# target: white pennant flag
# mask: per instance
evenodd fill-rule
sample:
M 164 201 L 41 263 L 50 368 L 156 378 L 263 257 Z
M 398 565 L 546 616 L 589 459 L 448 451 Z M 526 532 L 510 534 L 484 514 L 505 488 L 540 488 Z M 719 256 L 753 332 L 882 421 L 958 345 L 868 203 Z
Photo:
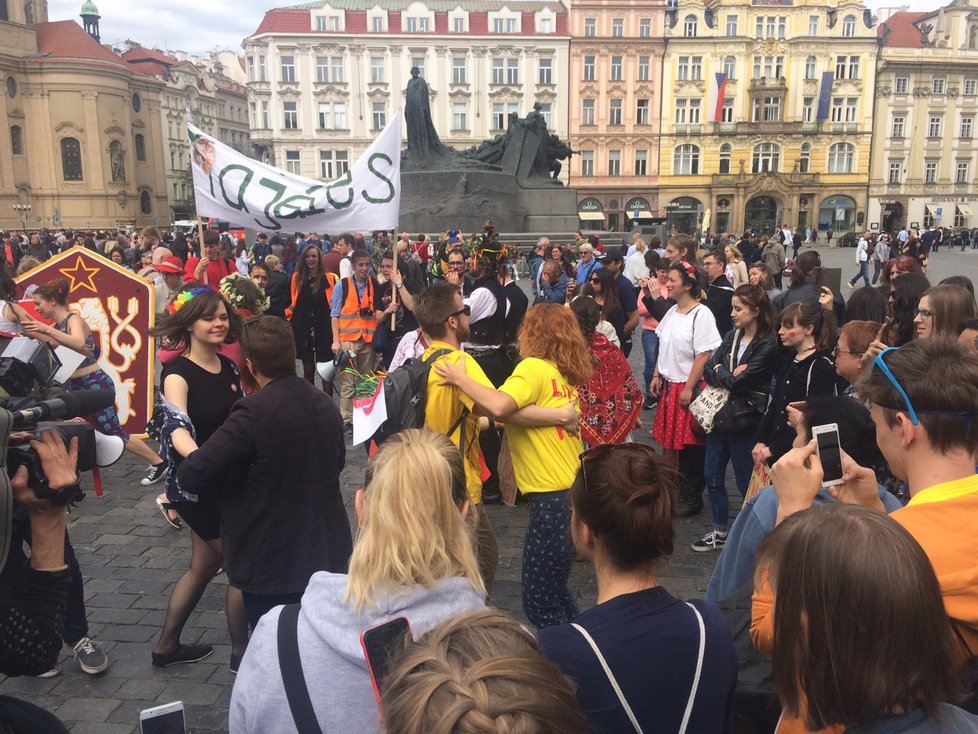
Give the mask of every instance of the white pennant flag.
M 251 159 L 203 132 L 188 121 L 192 152 L 192 167 L 197 213 L 199 217 L 212 217 L 239 226 L 268 231 L 302 231 L 335 232 L 359 230 L 393 229 L 397 226 L 401 187 L 400 176 L 401 116 L 399 111 L 366 151 L 340 179 L 329 183 L 301 177 Z

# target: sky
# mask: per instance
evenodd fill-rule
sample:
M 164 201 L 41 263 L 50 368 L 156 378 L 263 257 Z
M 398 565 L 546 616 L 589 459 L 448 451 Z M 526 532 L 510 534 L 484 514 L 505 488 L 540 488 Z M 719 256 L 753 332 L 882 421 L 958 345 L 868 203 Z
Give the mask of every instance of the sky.
M 115 44 L 130 39 L 145 46 L 196 53 L 226 48 L 239 51 L 242 40 L 256 30 L 267 9 L 299 4 L 302 0 L 95 0 L 101 16 L 100 30 L 103 43 Z M 49 0 L 49 19 L 54 20 L 76 19 L 83 0 Z M 908 4 L 911 10 L 933 10 L 946 3 L 935 0 L 869 0 L 867 6 L 873 9 Z

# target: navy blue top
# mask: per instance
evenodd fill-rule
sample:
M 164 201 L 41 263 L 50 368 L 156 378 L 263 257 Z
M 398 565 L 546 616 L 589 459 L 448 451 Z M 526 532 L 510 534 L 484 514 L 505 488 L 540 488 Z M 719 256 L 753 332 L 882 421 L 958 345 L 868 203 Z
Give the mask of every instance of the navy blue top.
M 614 598 L 579 615 L 575 622 L 587 630 L 601 651 L 644 732 L 674 732 L 679 730 L 694 680 L 700 637 L 698 621 L 692 609 L 660 586 Z M 543 651 L 576 685 L 577 701 L 595 733 L 626 734 L 634 730 L 590 645 L 578 631 L 568 624 L 540 629 L 538 638 Z M 706 633 L 705 653 L 699 682 L 687 731 L 719 733 L 727 730 L 737 672 L 736 658 L 727 623 L 716 604 L 694 599 L 693 604 L 703 617 Z

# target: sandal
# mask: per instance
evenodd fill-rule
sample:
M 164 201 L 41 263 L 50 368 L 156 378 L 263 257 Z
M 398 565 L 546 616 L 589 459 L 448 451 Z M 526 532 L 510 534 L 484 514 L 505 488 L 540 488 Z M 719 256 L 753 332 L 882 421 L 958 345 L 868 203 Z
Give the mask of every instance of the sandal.
M 157 506 L 169 525 L 178 530 L 183 528 L 183 522 L 179 517 L 171 504 L 163 501 L 160 496 L 157 496 L 155 501 Z

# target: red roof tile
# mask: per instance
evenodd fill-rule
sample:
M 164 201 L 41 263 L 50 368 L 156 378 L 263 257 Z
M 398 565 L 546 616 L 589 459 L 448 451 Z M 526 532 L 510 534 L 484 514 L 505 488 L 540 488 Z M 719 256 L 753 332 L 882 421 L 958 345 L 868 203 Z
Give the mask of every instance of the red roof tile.
M 922 46 L 919 29 L 913 24 L 931 13 L 928 12 L 897 12 L 892 15 L 883 23 L 878 26 L 878 35 L 882 38 L 888 28 L 889 34 L 884 42 L 885 47 L 894 47 L 917 48 Z
M 307 10 L 274 9 L 267 11 L 254 35 L 265 33 L 310 33 L 312 28 L 311 19 L 311 13 Z
M 72 20 L 65 20 L 36 24 L 38 51 L 43 61 L 82 60 L 112 65 L 118 67 L 127 68 L 126 64 L 111 51 L 102 46 L 76 22 Z
M 170 67 L 177 63 L 177 59 L 155 49 L 150 49 L 136 45 L 127 50 L 120 58 L 130 63 L 139 62 L 152 62 Z

